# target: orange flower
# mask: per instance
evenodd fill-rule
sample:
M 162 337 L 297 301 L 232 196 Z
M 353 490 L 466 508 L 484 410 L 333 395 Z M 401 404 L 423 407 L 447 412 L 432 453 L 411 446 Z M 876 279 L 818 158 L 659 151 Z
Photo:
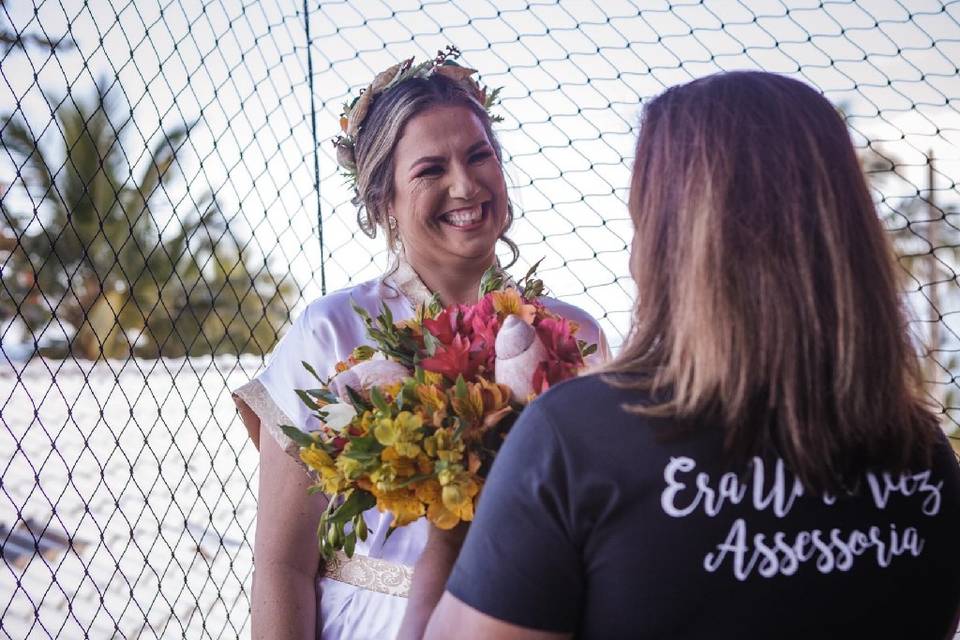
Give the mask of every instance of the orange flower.
M 496 291 L 491 293 L 492 302 L 495 309 L 499 316 L 504 317 L 512 314 L 518 316 L 528 324 L 533 324 L 537 311 L 536 306 L 526 303 L 516 288 L 511 288 L 501 291 Z

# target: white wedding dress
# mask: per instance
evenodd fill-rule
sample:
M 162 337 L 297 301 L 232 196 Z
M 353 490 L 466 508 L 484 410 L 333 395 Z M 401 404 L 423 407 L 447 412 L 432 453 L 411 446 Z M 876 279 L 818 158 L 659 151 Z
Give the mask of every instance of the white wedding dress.
M 234 391 L 261 419 L 261 437 L 273 436 L 290 455 L 297 457 L 297 446 L 279 430 L 279 424 L 292 424 L 303 430 L 316 429 L 317 422 L 293 390 L 316 387 L 316 381 L 300 363 L 307 362 L 324 378 L 332 375 L 336 362 L 345 360 L 356 346 L 369 343 L 362 320 L 351 307 L 355 303 L 376 317 L 384 303 L 397 321 L 411 318 L 419 305 L 429 300 L 432 295 L 408 263 L 401 261 L 396 269 L 386 276 L 326 295 L 312 302 L 293 324 L 270 356 L 269 363 L 251 382 Z M 392 516 L 374 508 L 363 513 L 370 533 L 366 541 L 357 541 L 354 557 L 348 561 L 343 555 L 326 566 L 317 580 L 318 638 L 325 640 L 352 640 L 393 638 L 396 634 L 403 615 L 413 567 L 425 544 L 428 522 L 422 520 L 398 529 L 385 540 Z M 552 312 L 580 324 L 579 338 L 598 345 L 598 352 L 589 359 L 591 364 L 599 363 L 609 354 L 604 337 L 594 319 L 577 307 L 546 297 L 543 302 Z

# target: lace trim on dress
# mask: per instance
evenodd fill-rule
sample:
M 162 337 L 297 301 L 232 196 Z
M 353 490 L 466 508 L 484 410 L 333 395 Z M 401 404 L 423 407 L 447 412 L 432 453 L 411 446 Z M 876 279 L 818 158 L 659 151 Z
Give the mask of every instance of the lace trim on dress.
M 383 282 L 399 291 L 411 304 L 415 310 L 416 309 L 432 300 L 433 294 L 425 284 L 401 252 L 397 257 L 394 268 L 383 278 Z M 501 268 L 497 260 L 497 266 L 506 282 L 515 286 L 513 279 Z
M 299 446 L 282 432 L 279 425 L 292 425 L 293 421 L 278 407 L 263 384 L 258 380 L 254 379 L 233 391 L 233 393 L 246 403 L 260 419 L 262 435 L 265 430 L 274 438 L 285 452 L 299 460 Z
M 397 261 L 394 268 L 383 278 L 384 282 L 396 289 L 410 302 L 414 309 L 429 302 L 433 294 L 401 253 L 397 257 Z
M 341 550 L 324 566 L 324 577 L 351 585 L 363 589 L 397 597 L 408 598 L 414 568 L 380 559 L 358 554 L 349 559 Z

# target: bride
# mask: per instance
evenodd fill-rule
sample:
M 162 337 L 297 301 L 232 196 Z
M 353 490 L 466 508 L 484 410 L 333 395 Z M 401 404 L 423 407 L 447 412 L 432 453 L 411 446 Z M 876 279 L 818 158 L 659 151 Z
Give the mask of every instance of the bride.
M 317 428 L 315 420 L 293 390 L 316 383 L 300 362 L 309 362 L 322 377 L 333 374 L 334 365 L 367 340 L 361 319 L 351 308 L 351 301 L 375 314 L 384 303 L 398 320 L 412 317 L 416 308 L 436 294 L 444 305 L 476 302 L 481 275 L 496 262 L 496 241 L 506 242 L 516 259 L 518 249 L 505 235 L 513 218 L 505 184 L 501 150 L 493 131 L 488 96 L 470 77 L 474 71 L 452 63 L 458 52 L 450 47 L 433 60 L 415 66 L 410 59 L 380 73 L 340 119 L 344 134 L 336 140 L 338 164 L 355 184 L 359 227 L 371 237 L 383 230 L 394 259 L 391 268 L 380 277 L 319 298 L 308 305 L 276 348 L 267 367 L 252 381 L 233 393 L 248 432 L 259 443 L 260 465 L 252 614 L 252 638 L 388 638 L 396 635 L 403 615 L 413 567 L 426 542 L 427 524 L 422 520 L 397 530 L 386 540 L 391 515 L 371 509 L 363 515 L 371 535 L 358 544 L 352 560 L 341 556 L 324 566 L 318 552 L 316 526 L 327 501 L 323 495 L 307 496 L 311 479 L 297 456 L 297 448 L 277 427 L 289 423 L 301 429 Z M 579 338 L 599 345 L 594 364 L 608 352 L 597 322 L 579 308 L 548 298 L 543 301 L 550 310 L 579 324 Z

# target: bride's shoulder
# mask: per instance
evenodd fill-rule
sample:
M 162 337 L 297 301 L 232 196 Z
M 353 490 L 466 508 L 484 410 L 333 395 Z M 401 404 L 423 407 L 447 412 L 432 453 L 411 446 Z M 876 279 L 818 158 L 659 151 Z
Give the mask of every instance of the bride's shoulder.
M 599 331 L 599 324 L 593 316 L 579 307 L 552 297 L 544 296 L 539 299 L 548 310 L 557 315 L 570 321 L 576 322 L 583 329 L 589 329 L 593 331 Z
M 337 318 L 351 318 L 356 315 L 352 306 L 356 304 L 368 310 L 377 308 L 384 295 L 384 285 L 380 279 L 373 279 L 360 283 L 345 287 L 314 299 L 306 307 L 301 316 L 301 321 L 309 323 Z

